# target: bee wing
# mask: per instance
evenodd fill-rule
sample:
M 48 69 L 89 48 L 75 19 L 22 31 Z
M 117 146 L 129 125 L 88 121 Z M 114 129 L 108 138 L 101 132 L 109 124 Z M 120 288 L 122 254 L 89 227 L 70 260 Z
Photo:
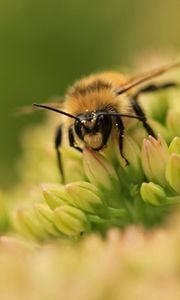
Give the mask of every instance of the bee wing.
M 131 79 L 128 81 L 123 85 L 119 88 L 117 89 L 117 93 L 118 95 L 124 93 L 130 89 L 147 81 L 163 74 L 172 69 L 177 68 L 175 67 L 180 67 L 180 62 L 178 62 L 176 63 L 167 65 L 154 70 L 148 72 L 140 75 L 136 77 Z
M 30 114 L 41 110 L 38 109 L 33 105 L 26 105 L 28 106 L 24 106 L 17 108 L 19 109 L 16 109 L 15 115 L 18 116 L 29 114 Z M 62 98 L 58 96 L 59 97 L 54 97 L 50 99 L 47 100 L 51 102 L 46 102 L 40 104 L 42 105 L 46 105 L 52 108 L 54 108 L 61 109 L 63 106 L 63 100 Z

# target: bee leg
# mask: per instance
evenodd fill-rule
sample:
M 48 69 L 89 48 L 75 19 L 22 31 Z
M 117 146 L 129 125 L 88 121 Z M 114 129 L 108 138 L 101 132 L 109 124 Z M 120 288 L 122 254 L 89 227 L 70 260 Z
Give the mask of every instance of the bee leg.
M 54 143 L 57 156 L 58 167 L 61 175 L 62 181 L 63 184 L 64 182 L 64 174 L 63 170 L 62 161 L 60 149 L 62 138 L 62 125 L 61 125 L 57 128 L 55 136 L 55 140 Z
M 150 126 L 147 121 L 147 119 L 143 110 L 138 102 L 138 98 L 140 94 L 145 93 L 147 93 L 159 91 L 164 89 L 168 89 L 174 87 L 176 87 L 180 84 L 173 82 L 165 82 L 167 83 L 156 85 L 157 84 L 152 84 L 148 85 L 141 89 L 134 95 L 131 98 L 131 103 L 134 110 L 137 116 L 140 116 L 144 118 L 139 120 L 142 121 L 143 125 L 146 130 L 148 134 L 156 138 L 156 136 L 153 130 Z
M 126 162 L 126 166 L 129 165 L 129 161 L 126 158 L 123 153 L 123 147 L 124 131 L 124 125 L 120 117 L 119 116 L 116 120 L 119 131 L 119 147 L 120 153 L 122 157 L 125 161 Z
M 72 127 L 69 127 L 68 133 L 69 143 L 70 147 L 72 147 L 77 150 L 81 152 L 82 152 L 82 149 L 76 145 L 73 131 Z
M 165 82 L 167 83 L 159 84 L 150 84 L 144 87 L 137 92 L 136 95 L 138 95 L 142 93 L 146 93 L 160 91 L 166 89 L 175 88 L 173 87 L 178 87 L 179 85 L 179 83 L 173 82 Z
M 148 125 L 147 119 L 143 110 L 139 104 L 137 100 L 138 95 L 136 95 L 131 98 L 131 103 L 134 110 L 137 116 L 144 117 L 141 119 L 139 119 L 142 123 L 144 127 L 148 134 L 156 138 L 156 136 L 153 130 L 149 124 Z

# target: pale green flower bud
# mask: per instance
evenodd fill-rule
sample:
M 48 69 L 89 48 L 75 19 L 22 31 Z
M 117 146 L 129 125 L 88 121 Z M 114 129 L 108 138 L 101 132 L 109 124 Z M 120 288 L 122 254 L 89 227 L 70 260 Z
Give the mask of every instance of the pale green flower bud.
M 43 184 L 42 187 L 43 194 L 46 201 L 48 205 L 51 209 L 54 209 L 59 206 L 68 204 L 74 205 L 73 199 L 70 196 L 66 191 L 64 185 L 56 184 Z
M 53 223 L 54 223 L 53 217 L 54 217 L 53 211 L 45 204 L 40 203 L 35 205 L 34 204 L 34 208 L 38 219 L 41 223 L 45 229 L 48 233 L 49 234 L 56 237 L 60 236 L 60 232 L 57 229 Z
M 180 154 L 172 153 L 167 163 L 166 170 L 166 178 L 171 187 L 178 193 L 180 193 Z
M 81 234 L 90 230 L 90 223 L 88 220 L 86 215 L 79 209 L 75 208 L 71 206 L 64 205 L 64 206 L 59 207 L 54 210 L 54 220 L 55 224 L 60 231 L 65 234 L 69 236 L 77 236 Z
M 144 172 L 147 178 L 151 181 L 155 182 L 164 186 L 166 185 L 165 172 L 166 163 L 168 159 L 169 154 L 168 149 L 168 147 L 164 139 L 159 135 L 157 140 L 154 138 L 150 136 L 149 139 L 144 139 L 143 143 L 142 152 L 142 164 Z
M 105 208 L 102 201 L 99 196 L 98 193 L 98 189 L 93 185 L 87 182 L 83 182 L 79 181 L 80 182 L 76 182 L 69 184 L 66 185 L 66 190 L 68 193 L 73 199 L 76 205 L 83 210 L 87 212 L 92 213 L 98 214 L 98 212 L 104 210 Z
M 166 201 L 166 195 L 162 187 L 158 185 L 151 182 L 149 183 L 143 183 L 141 186 L 140 192 L 142 197 L 144 201 L 156 206 L 164 204 Z
M 172 153 L 180 154 L 180 138 L 179 137 L 175 137 L 172 141 L 169 146 L 169 152 Z
M 168 112 L 167 119 L 167 126 L 174 137 L 175 136 L 180 136 L 180 113 L 179 111 L 171 110 Z
M 83 154 L 83 160 L 85 172 L 90 182 L 100 187 L 104 188 L 108 190 L 113 189 L 113 184 L 117 185 L 118 183 L 118 178 L 115 170 L 109 161 L 103 157 L 100 153 L 94 151 L 88 148 L 85 148 Z
M 41 240 L 47 237 L 47 233 L 44 228 L 42 224 L 37 218 L 35 213 L 33 209 L 29 208 L 21 208 L 16 211 L 16 212 L 13 219 L 13 222 L 16 228 L 20 233 L 29 238 L 37 238 Z
M 138 182 L 136 181 L 142 178 L 142 169 L 140 160 L 140 156 L 141 154 L 139 146 L 137 144 L 130 136 L 126 135 L 124 136 L 123 153 L 124 155 L 127 160 L 128 160 L 129 164 L 130 165 L 126 165 L 126 163 L 122 156 L 121 156 L 118 143 L 116 143 L 116 147 L 115 149 L 118 160 L 121 166 L 124 170 L 130 177 L 132 182 L 134 182 L 132 181 Z

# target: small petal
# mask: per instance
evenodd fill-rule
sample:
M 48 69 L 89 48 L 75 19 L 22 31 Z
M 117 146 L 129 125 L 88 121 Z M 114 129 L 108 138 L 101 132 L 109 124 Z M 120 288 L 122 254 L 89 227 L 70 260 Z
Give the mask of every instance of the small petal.
M 108 160 L 107 160 L 99 153 L 89 149 L 90 148 L 85 148 L 83 154 L 83 160 L 85 172 L 90 182 L 100 187 L 102 187 L 106 189 L 113 189 L 113 183 L 117 184 L 118 182 L 118 178 L 115 170 Z
M 67 185 L 66 186 L 66 190 L 68 194 L 72 197 L 76 205 L 83 210 L 87 212 L 94 213 L 99 214 L 97 213 L 105 208 L 102 201 L 98 195 L 98 189 L 93 185 L 87 182 L 75 182 Z
M 69 236 L 77 236 L 81 234 L 90 230 L 90 224 L 85 214 L 79 209 L 69 206 L 66 205 L 59 207 L 54 210 L 54 221 L 58 229 L 63 233 Z
M 150 140 L 144 139 L 142 150 L 142 163 L 143 169 L 147 178 L 151 181 L 153 181 L 164 186 L 166 185 L 165 172 L 166 163 L 168 159 L 169 154 L 168 151 L 168 147 L 164 139 L 163 140 L 159 134 L 157 141 L 155 138 L 154 138 L 150 136 L 149 139 Z
M 141 186 L 140 192 L 142 197 L 144 201 L 157 206 L 165 203 L 166 201 L 166 195 L 162 187 L 158 185 L 151 182 L 149 183 L 143 183 Z
M 180 193 L 180 154 L 173 153 L 170 157 L 167 164 L 166 169 L 166 178 L 171 187 L 178 193 Z
M 180 138 L 179 137 L 175 137 L 172 141 L 169 146 L 169 152 L 172 153 L 180 154 Z

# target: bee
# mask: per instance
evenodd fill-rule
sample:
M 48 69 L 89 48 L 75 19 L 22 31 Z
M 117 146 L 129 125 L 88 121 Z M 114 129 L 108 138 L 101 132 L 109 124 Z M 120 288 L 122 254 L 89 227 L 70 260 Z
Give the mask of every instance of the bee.
M 155 92 L 161 90 L 171 88 L 177 86 L 177 83 L 171 82 L 167 82 L 159 85 L 150 83 L 142 86 L 141 85 L 162 74 L 173 68 L 180 66 L 180 62 L 168 65 L 140 75 L 134 78 L 128 79 L 124 74 L 113 72 L 106 72 L 100 73 L 86 77 L 76 82 L 67 92 L 63 103 L 38 104 L 34 102 L 34 106 L 43 109 L 51 110 L 64 116 L 64 123 L 68 131 L 69 146 L 74 148 L 82 152 L 84 145 L 95 151 L 100 151 L 106 146 L 111 135 L 112 131 L 116 131 L 119 145 L 119 151 L 127 166 L 129 163 L 123 151 L 123 141 L 125 129 L 125 123 L 128 124 L 128 120 L 132 119 L 136 119 L 140 121 L 149 135 L 156 137 L 155 133 L 149 124 L 145 114 L 138 101 L 139 95 L 143 93 Z M 63 179 L 64 178 L 61 157 L 61 153 L 60 149 L 62 141 L 62 137 L 63 123 L 56 130 L 55 141 L 55 149 L 57 154 L 58 166 Z M 135 93 L 133 88 L 139 86 L 140 87 Z

